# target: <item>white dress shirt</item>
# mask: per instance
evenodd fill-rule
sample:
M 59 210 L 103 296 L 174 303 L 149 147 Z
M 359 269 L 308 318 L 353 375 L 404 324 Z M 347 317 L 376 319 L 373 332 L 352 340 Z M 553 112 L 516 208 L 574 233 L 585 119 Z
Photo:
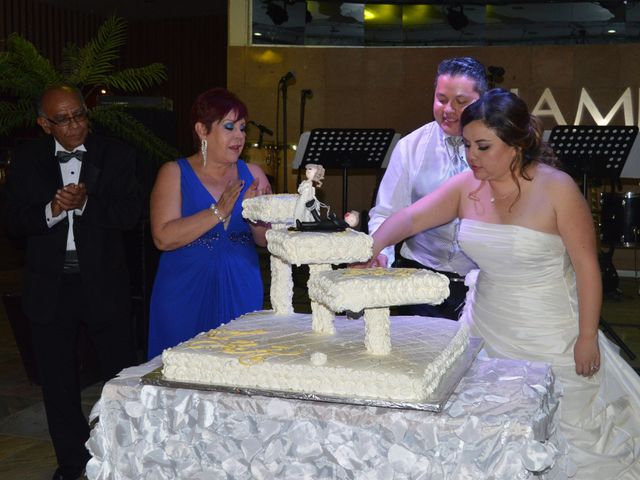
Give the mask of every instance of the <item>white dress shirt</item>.
M 52 216 L 52 202 L 50 201 L 45 207 L 45 217 L 49 228 L 51 228 L 68 216 L 69 227 L 67 237 L 67 243 L 66 250 L 76 250 L 73 229 L 73 225 L 74 215 L 82 215 L 83 211 L 86 206 L 86 200 L 82 209 L 75 209 L 72 211 L 63 211 L 57 216 Z M 76 158 L 71 158 L 67 163 L 59 163 L 62 177 L 63 185 L 67 185 L 71 183 L 78 184 L 82 165 L 82 162 Z M 61 151 L 67 151 L 56 139 L 55 144 L 55 150 L 54 155 Z M 86 152 L 84 145 L 79 145 L 75 150 Z
M 370 212 L 369 231 L 373 234 L 388 216 L 407 206 L 433 191 L 447 179 L 469 168 L 465 159 L 465 152 L 460 137 L 453 137 L 450 141 L 436 121 L 423 126 L 404 137 L 398 142 L 392 153 L 389 164 L 380 185 L 375 206 Z M 404 257 L 436 270 L 456 273 L 463 276 L 477 266 L 460 250 L 457 240 L 459 219 L 450 223 L 421 232 L 405 240 L 400 252 Z M 393 245 L 381 251 L 388 257 L 388 267 L 392 264 L 395 258 Z

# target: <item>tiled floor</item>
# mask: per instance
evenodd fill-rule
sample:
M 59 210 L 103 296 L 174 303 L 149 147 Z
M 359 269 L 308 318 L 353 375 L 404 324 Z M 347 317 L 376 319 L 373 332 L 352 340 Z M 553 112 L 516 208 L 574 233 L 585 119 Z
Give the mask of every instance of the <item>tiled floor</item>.
M 14 480 L 48 480 L 56 466 L 54 453 L 48 436 L 45 417 L 38 387 L 30 384 L 22 364 L 4 308 L 0 308 L 0 478 Z M 632 350 L 640 356 L 640 299 L 637 281 L 628 278 L 621 281 L 619 298 L 606 298 L 602 314 L 609 325 Z M 19 292 L 21 276 L 21 255 L 0 236 L 0 294 Z M 294 295 L 294 303 L 297 311 L 308 311 L 308 300 L 303 287 L 307 273 L 304 268 L 293 270 L 297 280 Z M 87 413 L 99 397 L 101 385 L 93 385 L 83 391 L 83 404 Z M 263 256 L 262 266 L 265 272 L 268 267 L 269 261 Z M 640 368 L 640 357 L 630 364 Z

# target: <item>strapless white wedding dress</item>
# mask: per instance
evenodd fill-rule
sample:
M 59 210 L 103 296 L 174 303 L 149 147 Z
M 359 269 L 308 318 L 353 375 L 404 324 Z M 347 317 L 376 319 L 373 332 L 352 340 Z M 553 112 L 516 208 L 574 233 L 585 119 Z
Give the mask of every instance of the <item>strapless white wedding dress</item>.
M 491 224 L 474 220 L 463 220 L 460 225 L 459 242 L 464 252 L 478 264 L 480 270 L 475 285 L 471 287 L 461 320 L 469 323 L 474 334 L 484 339 L 486 352 L 491 356 L 546 362 L 550 364 L 563 391 L 559 412 L 561 429 L 569 444 L 569 456 L 577 469 L 569 467 L 569 473 L 575 480 L 640 479 L 640 378 L 618 354 L 615 346 L 600 333 L 601 367 L 599 372 L 590 379 L 576 375 L 573 350 L 578 333 L 578 309 L 575 274 L 561 238 L 557 235 L 549 234 L 514 225 Z

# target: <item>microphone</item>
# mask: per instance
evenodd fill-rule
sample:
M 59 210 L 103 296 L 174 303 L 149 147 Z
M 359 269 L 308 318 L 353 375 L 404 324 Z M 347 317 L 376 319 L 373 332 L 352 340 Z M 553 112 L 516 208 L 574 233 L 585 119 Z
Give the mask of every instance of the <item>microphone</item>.
M 267 127 L 252 120 L 250 120 L 246 123 L 253 125 L 258 128 L 261 133 L 265 133 L 271 136 L 273 136 L 273 131 Z
M 313 93 L 311 89 L 304 89 L 300 91 L 303 98 L 311 98 L 313 97 Z
M 295 73 L 292 71 L 288 71 L 284 76 L 283 75 L 279 81 L 279 84 L 285 84 L 290 81 L 290 80 L 295 79 Z

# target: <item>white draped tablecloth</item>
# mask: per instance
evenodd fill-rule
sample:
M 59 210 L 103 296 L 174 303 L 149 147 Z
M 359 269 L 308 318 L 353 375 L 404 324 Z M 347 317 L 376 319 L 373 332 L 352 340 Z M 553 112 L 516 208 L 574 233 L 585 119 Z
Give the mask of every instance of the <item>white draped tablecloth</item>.
M 481 356 L 475 360 L 441 413 L 362 406 L 142 385 L 139 378 L 160 365 L 159 357 L 146 364 L 128 369 L 105 385 L 101 398 L 91 413 L 91 420 L 97 419 L 87 445 L 93 457 L 87 467 L 88 479 L 343 479 L 510 480 L 536 478 L 556 480 L 566 478 L 566 445 L 557 429 L 555 415 L 558 399 L 551 370 L 547 364 L 486 358 Z

